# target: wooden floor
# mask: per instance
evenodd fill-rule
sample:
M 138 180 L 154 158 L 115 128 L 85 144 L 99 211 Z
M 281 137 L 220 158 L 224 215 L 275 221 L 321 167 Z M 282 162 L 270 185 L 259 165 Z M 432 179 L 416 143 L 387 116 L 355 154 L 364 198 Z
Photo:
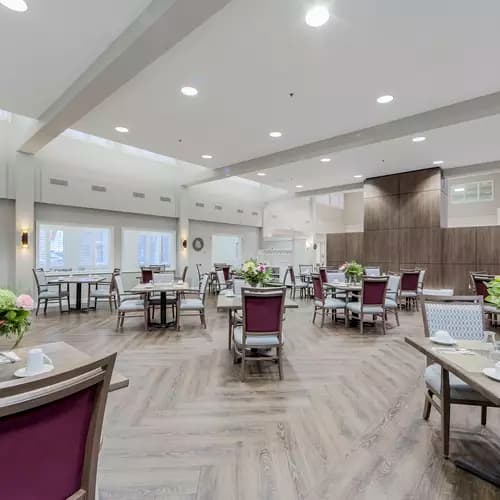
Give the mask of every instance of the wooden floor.
M 183 330 L 145 333 L 140 319 L 127 319 L 123 333 L 114 332 L 115 319 L 103 303 L 98 313 L 62 315 L 54 310 L 37 318 L 23 345 L 64 340 L 92 355 L 115 350 L 119 353 L 117 369 L 130 378 L 130 388 L 110 394 L 99 473 L 100 500 L 146 500 L 364 499 L 419 499 L 482 500 L 500 498 L 500 490 L 460 470 L 440 456 L 439 416 L 434 410 L 428 423 L 422 420 L 424 358 L 402 341 L 404 335 L 423 336 L 419 313 L 401 313 L 401 327 L 392 327 L 384 337 L 380 329 L 367 326 L 362 337 L 355 327 L 347 330 L 340 324 L 327 323 L 323 329 L 311 324 L 312 308 L 310 301 L 300 301 L 300 309 L 286 312 L 285 381 L 278 381 L 276 364 L 251 365 L 247 383 L 239 382 L 239 366 L 234 366 L 227 350 L 227 316 L 216 311 L 211 297 L 207 330 L 200 329 L 198 318 L 185 318 Z M 452 408 L 452 453 L 461 451 L 465 443 L 481 444 L 481 439 L 491 440 L 500 450 L 500 410 L 490 409 L 488 428 L 481 430 L 479 408 Z

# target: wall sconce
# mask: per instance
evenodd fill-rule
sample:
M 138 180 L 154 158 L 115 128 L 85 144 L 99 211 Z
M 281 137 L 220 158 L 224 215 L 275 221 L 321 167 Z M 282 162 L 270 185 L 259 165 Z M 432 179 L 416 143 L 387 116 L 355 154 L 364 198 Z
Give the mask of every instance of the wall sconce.
M 28 231 L 22 231 L 21 234 L 21 247 L 24 248 L 28 248 L 29 244 L 29 240 Z
M 182 239 L 182 248 L 185 249 L 187 248 L 187 243 L 188 245 L 187 239 Z

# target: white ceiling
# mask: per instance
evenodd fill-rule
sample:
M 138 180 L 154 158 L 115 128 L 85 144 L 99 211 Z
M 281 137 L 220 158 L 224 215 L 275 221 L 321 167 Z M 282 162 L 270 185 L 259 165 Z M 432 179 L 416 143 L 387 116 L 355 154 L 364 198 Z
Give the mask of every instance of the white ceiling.
M 14 12 L 0 5 L 0 108 L 22 115 L 37 118 L 71 85 L 141 12 L 152 0 L 26 0 L 30 10 L 23 13 Z
M 470 98 L 500 90 L 500 65 L 496 64 L 500 42 L 500 2 L 493 0 L 480 1 L 456 0 L 405 2 L 398 0 L 335 0 L 331 8 L 335 18 L 322 28 L 313 29 L 304 24 L 304 15 L 311 2 L 304 0 L 233 0 L 230 4 L 87 115 L 75 127 L 100 136 L 117 139 L 113 126 L 124 125 L 130 129 L 128 136 L 120 139 L 140 147 L 206 166 L 219 167 Z M 200 94 L 193 98 L 183 97 L 178 90 L 184 85 L 196 86 Z M 376 104 L 375 98 L 388 92 L 397 98 L 389 105 Z M 273 140 L 267 136 L 271 130 L 283 131 L 283 138 Z M 207 153 L 215 156 L 213 160 L 201 160 L 200 156 Z
M 411 142 L 412 136 L 381 142 L 367 146 L 356 148 L 325 156 L 331 158 L 331 163 L 320 163 L 320 157 L 309 160 L 292 163 L 264 171 L 266 177 L 259 177 L 255 173 L 244 176 L 278 188 L 296 191 L 319 189 L 329 186 L 338 186 L 360 182 L 364 179 L 353 178 L 357 174 L 362 174 L 364 178 L 432 167 L 435 160 L 445 161 L 440 167 L 444 169 L 480 163 L 500 160 L 500 143 L 499 139 L 500 123 L 500 115 L 494 116 L 429 131 L 423 131 L 426 141 L 418 143 Z M 298 190 L 295 185 L 304 185 Z

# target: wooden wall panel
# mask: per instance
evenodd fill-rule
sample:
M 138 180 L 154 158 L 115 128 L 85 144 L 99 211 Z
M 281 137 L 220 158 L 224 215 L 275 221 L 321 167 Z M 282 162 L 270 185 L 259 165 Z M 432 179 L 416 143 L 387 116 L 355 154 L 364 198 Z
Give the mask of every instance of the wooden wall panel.
M 363 190 L 365 198 L 399 194 L 399 180 L 398 175 L 389 175 L 385 176 L 367 179 L 364 183 L 364 188 Z
M 404 263 L 417 262 L 428 264 L 437 264 L 441 263 L 441 228 L 406 228 L 400 230 L 400 262 Z
M 476 244 L 477 264 L 500 264 L 500 226 L 489 226 L 487 227 L 480 227 L 476 228 Z
M 399 182 L 399 193 L 412 193 L 426 191 L 437 190 L 441 190 L 441 170 L 438 168 L 431 168 L 422 170 L 414 171 L 398 174 Z
M 474 267 L 476 260 L 476 228 L 446 228 L 442 230 L 443 237 L 442 244 L 442 262 L 445 264 L 470 264 Z
M 346 258 L 349 260 L 355 260 L 359 262 L 364 262 L 364 256 L 363 241 L 364 233 L 359 232 L 357 233 L 345 233 L 346 243 Z
M 441 227 L 441 214 L 440 199 L 441 193 L 440 190 L 426 191 L 415 193 L 400 194 L 399 223 L 399 228 L 405 228 L 432 227 Z
M 370 230 L 397 229 L 399 226 L 399 195 L 389 195 L 391 196 L 367 197 L 364 201 L 364 227 L 365 231 Z
M 364 261 L 368 263 L 376 263 L 378 264 L 394 262 L 399 262 L 399 230 L 395 229 L 390 230 L 372 231 L 366 231 L 364 234 L 363 246 L 364 250 L 363 253 Z
M 453 288 L 455 295 L 466 294 L 471 294 L 471 291 L 469 287 L 469 274 L 472 270 L 468 264 L 442 264 L 442 282 L 444 288 Z
M 346 246 L 346 233 L 335 233 L 333 234 L 327 234 L 327 265 L 335 265 L 339 262 L 343 262 L 347 259 Z

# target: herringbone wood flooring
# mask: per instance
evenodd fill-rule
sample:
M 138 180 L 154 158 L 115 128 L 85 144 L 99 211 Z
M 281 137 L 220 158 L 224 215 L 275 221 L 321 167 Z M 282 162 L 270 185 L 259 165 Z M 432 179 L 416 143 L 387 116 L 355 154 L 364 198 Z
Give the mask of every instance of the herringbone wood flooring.
M 300 309 L 287 311 L 285 326 L 286 344 L 285 381 L 278 381 L 276 364 L 250 364 L 250 375 L 245 383 L 239 382 L 239 365 L 233 366 L 227 347 L 227 314 L 217 312 L 211 298 L 207 331 L 200 328 L 198 318 L 184 318 L 183 331 L 143 331 L 141 319 L 126 319 L 124 332 L 114 332 L 115 319 L 102 304 L 98 313 L 62 315 L 54 310 L 37 318 L 23 345 L 63 340 L 93 355 L 118 350 L 117 370 L 130 378 L 130 388 L 110 394 L 99 471 L 101 500 L 220 500 L 421 499 L 486 500 L 500 497 L 498 489 L 458 469 L 440 456 L 439 417 L 434 410 L 428 423 L 422 420 L 424 358 L 401 340 L 406 335 L 423 336 L 419 313 L 401 313 L 401 328 L 393 327 L 383 336 L 380 328 L 367 327 L 363 337 L 355 328 L 345 329 L 341 323 L 327 323 L 323 329 L 311 324 L 312 308 L 308 301 L 302 301 Z M 484 437 L 500 448 L 500 410 L 490 409 L 488 428 L 480 430 L 479 408 L 452 408 L 452 450 L 461 451 L 465 440 L 477 443 Z

